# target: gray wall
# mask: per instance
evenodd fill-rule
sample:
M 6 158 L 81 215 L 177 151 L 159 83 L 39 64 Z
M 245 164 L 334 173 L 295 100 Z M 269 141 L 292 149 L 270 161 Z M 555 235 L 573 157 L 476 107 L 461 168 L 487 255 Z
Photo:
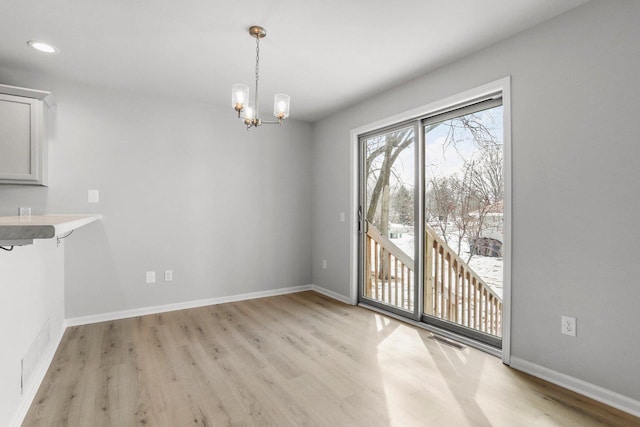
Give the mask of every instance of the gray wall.
M 640 75 L 640 3 L 633 0 L 595 1 L 480 52 L 310 126 L 290 119 L 284 127 L 245 132 L 229 110 L 81 85 L 0 67 L 0 83 L 54 91 L 58 104 L 50 158 L 50 188 L 0 186 L 0 215 L 15 215 L 18 206 L 32 206 L 34 213 L 102 213 L 104 221 L 80 229 L 66 241 L 66 318 L 314 283 L 345 296 L 349 294 L 349 224 L 339 222 L 339 213 L 349 210 L 349 130 L 503 77 L 512 75 L 513 207 L 513 284 L 512 355 L 639 400 L 637 369 L 640 342 L 635 313 L 640 294 L 635 266 L 640 247 L 640 233 L 635 216 L 640 206 L 637 193 L 640 171 L 635 163 L 640 154 L 636 128 L 640 90 L 636 77 Z M 144 284 L 144 271 L 173 269 L 173 283 Z M 578 338 L 559 334 L 561 313 L 578 317 Z M 101 190 L 101 204 L 87 204 L 87 189 Z M 321 270 L 321 259 L 328 259 L 327 270 Z
M 512 356 L 639 400 L 638 368 L 640 337 L 636 312 L 640 296 L 638 257 L 640 250 L 640 229 L 637 218 L 640 147 L 637 128 L 640 94 L 640 2 L 633 0 L 592 2 L 466 58 L 318 122 L 314 125 L 313 165 L 313 283 L 344 295 L 349 295 L 349 234 L 347 226 L 337 222 L 338 212 L 349 210 L 349 130 L 508 76 L 512 75 L 513 260 L 512 265 Z M 560 321 L 562 313 L 578 317 L 578 338 L 560 335 Z M 328 259 L 328 270 L 321 270 L 321 259 Z
M 0 83 L 52 91 L 57 101 L 53 139 L 50 144 L 50 187 L 0 186 L 0 215 L 16 215 L 18 206 L 31 206 L 34 214 L 51 213 L 101 213 L 104 221 L 77 230 L 66 242 L 66 278 L 65 297 L 67 318 L 310 284 L 311 166 L 311 126 L 303 122 L 288 120 L 282 128 L 265 126 L 247 133 L 231 108 L 220 110 L 211 106 L 70 83 L 57 79 L 0 68 Z M 100 204 L 87 204 L 87 189 L 100 189 Z M 145 283 L 146 270 L 155 270 L 158 282 L 152 286 Z M 173 282 L 163 283 L 163 269 L 173 269 Z

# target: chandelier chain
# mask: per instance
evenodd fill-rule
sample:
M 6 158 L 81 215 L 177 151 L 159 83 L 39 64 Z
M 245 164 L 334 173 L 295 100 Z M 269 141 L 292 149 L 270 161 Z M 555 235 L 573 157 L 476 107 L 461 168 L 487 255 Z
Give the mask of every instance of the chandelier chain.
M 259 109 L 259 103 L 258 105 L 259 97 L 258 91 L 259 73 L 259 52 L 260 48 L 259 45 L 260 41 L 260 37 L 256 37 L 256 57 L 255 80 L 255 119 L 257 120 L 259 117 L 258 113 Z

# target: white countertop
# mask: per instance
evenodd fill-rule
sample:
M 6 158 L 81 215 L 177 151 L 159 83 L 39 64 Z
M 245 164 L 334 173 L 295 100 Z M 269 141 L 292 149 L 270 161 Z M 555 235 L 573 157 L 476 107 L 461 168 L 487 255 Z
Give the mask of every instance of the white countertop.
M 85 225 L 89 224 L 102 218 L 102 215 L 65 215 L 52 214 L 48 215 L 18 216 L 10 216 L 0 217 L 0 245 L 9 243 L 2 242 L 11 242 L 22 241 L 26 243 L 35 239 L 43 239 L 61 236 Z

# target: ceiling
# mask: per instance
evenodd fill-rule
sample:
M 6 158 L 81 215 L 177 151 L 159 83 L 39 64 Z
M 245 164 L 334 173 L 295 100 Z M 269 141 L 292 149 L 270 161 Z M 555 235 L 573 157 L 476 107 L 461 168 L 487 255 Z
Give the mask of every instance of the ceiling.
M 208 0 L 54 0 L 1 0 L 0 5 L 0 65 L 58 76 L 69 80 L 128 90 L 139 93 L 197 100 L 228 109 L 232 117 L 230 90 L 232 83 L 244 82 L 253 88 L 255 60 L 255 40 L 247 34 L 248 27 L 255 24 L 265 26 L 268 35 L 261 43 L 260 93 L 262 110 L 270 111 L 274 93 L 288 93 L 291 97 L 291 117 L 314 121 L 348 105 L 462 57 L 584 3 L 589 0 L 327 0 L 308 2 L 292 0 Z M 44 40 L 60 49 L 58 55 L 44 55 L 26 46 L 27 40 Z

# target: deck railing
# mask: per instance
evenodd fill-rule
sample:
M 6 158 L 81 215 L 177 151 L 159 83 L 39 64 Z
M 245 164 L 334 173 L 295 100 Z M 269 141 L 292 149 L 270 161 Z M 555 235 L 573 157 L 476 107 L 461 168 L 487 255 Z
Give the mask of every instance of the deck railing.
M 415 261 L 373 226 L 369 225 L 366 237 L 366 243 L 367 247 L 365 259 L 365 271 L 368 272 L 365 289 L 365 296 L 384 303 L 409 311 L 413 311 L 415 282 L 413 268 Z
M 502 301 L 499 295 L 483 280 L 438 236 L 432 228 L 426 225 L 424 313 L 473 329 L 497 336 L 501 336 Z M 414 311 L 415 280 L 413 268 L 414 264 L 413 258 L 409 256 L 373 226 L 369 225 L 366 237 L 366 246 L 365 269 L 367 273 L 364 296 L 407 311 Z
M 493 335 L 501 336 L 502 298 L 462 260 L 430 226 L 426 225 L 425 278 L 424 313 L 454 322 L 460 325 Z

